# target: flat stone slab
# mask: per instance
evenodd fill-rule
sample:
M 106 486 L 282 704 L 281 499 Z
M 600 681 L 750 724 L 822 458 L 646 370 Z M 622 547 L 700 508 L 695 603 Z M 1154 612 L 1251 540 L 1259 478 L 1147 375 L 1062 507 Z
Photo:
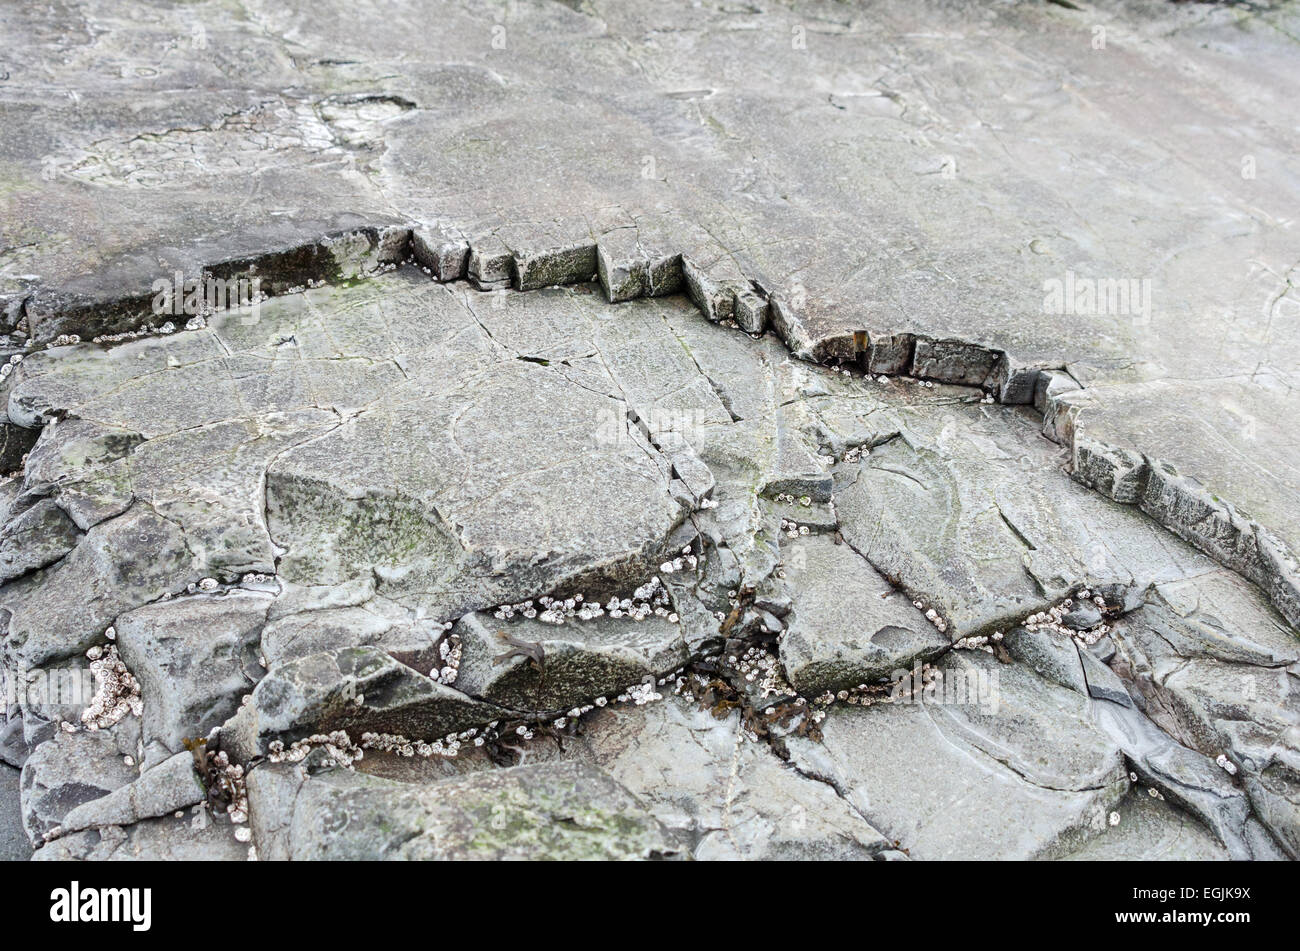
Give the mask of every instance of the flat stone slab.
M 781 663 L 792 686 L 809 697 L 887 678 L 895 671 L 908 671 L 915 663 L 928 660 L 952 643 L 900 592 L 894 588 L 847 544 L 823 535 L 783 539 L 783 559 L 791 606 L 785 629 L 779 639 Z
M 144 705 L 141 728 L 148 766 L 184 749 L 184 740 L 202 739 L 236 712 L 243 696 L 250 693 L 264 672 L 257 661 L 258 642 L 272 598 L 264 594 L 234 592 L 223 598 L 196 597 L 172 599 L 124 613 L 116 625 L 120 655 L 140 682 Z
M 899 702 L 831 710 L 822 726 L 824 741 L 819 744 L 798 737 L 788 741 L 799 769 L 834 783 L 861 814 L 914 858 L 1050 858 L 1104 825 L 1107 813 L 1130 785 L 1117 747 L 1089 722 L 1085 697 L 979 653 L 942 666 L 949 691 L 938 704 Z M 984 680 L 963 681 L 966 671 L 984 674 Z
M 826 784 L 809 778 L 776 759 L 742 731 L 737 713 L 721 719 L 675 697 L 637 708 L 601 711 L 593 720 L 581 751 L 636 795 L 664 825 L 683 834 L 695 859 L 829 859 L 842 860 L 874 858 L 893 845 Z
M 290 817 L 292 846 L 289 857 L 296 859 L 525 860 L 578 860 L 671 857 L 676 850 L 666 830 L 624 789 L 595 767 L 577 763 L 525 766 L 476 774 L 420 787 L 353 774 L 331 772 L 307 779 L 298 789 Z M 257 802 L 258 783 L 252 782 L 253 803 Z
M 854 464 L 843 465 L 834 497 L 843 535 L 880 572 L 944 618 L 953 639 L 1011 627 L 1082 587 L 1110 584 L 1140 590 L 1150 583 L 1176 580 L 1213 571 L 1215 562 L 1161 529 L 1132 508 L 1114 505 L 1078 485 L 1059 469 L 1059 458 L 1027 416 L 967 404 L 904 416 L 898 436 L 876 447 Z
M 1219 843 L 1185 815 L 1140 790 L 1136 790 L 1118 804 L 1112 814 L 1116 820 L 1112 827 L 1109 815 L 1106 831 L 1088 839 L 1078 850 L 1063 858 L 1074 861 L 1122 861 L 1141 854 L 1146 861 L 1225 861 L 1230 857 Z

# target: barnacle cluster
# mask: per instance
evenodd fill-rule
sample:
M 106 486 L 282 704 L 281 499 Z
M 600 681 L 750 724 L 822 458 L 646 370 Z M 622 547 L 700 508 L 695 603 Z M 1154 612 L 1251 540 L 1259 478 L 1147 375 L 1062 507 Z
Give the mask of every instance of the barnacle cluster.
M 990 653 L 994 653 L 994 644 L 1001 642 L 1004 637 L 1003 631 L 996 631 L 991 635 L 971 635 L 956 641 L 953 648 L 963 650 L 980 650 Z
M 795 538 L 801 536 L 807 536 L 810 532 L 808 525 L 801 525 L 792 520 L 782 518 L 780 522 L 780 529 L 788 538 Z
M 653 615 L 666 618 L 672 623 L 678 622 L 678 616 L 671 609 L 669 594 L 658 576 L 652 576 L 650 580 L 640 586 L 627 598 L 612 597 L 603 605 L 596 601 L 589 601 L 582 592 L 563 599 L 543 596 L 535 602 L 531 599 L 515 604 L 502 605 L 496 608 L 493 615 L 497 620 L 509 620 L 517 616 L 557 625 L 564 624 L 567 620 L 587 621 L 606 616 L 615 619 L 627 618 L 639 622 Z M 691 554 L 692 568 L 696 559 Z
M 457 756 L 463 744 L 470 743 L 481 746 L 484 741 L 478 728 L 471 728 L 461 732 L 449 734 L 445 737 L 428 742 L 421 740 L 412 740 L 400 735 L 394 734 L 367 732 L 362 734 L 359 745 L 360 750 L 373 750 L 392 753 L 404 757 L 418 756 L 424 758 L 439 756 L 451 758 Z
M 460 637 L 455 634 L 450 634 L 438 644 L 439 655 L 443 665 L 430 672 L 431 677 L 441 683 L 448 685 L 454 684 L 458 676 L 462 655 L 462 646 Z M 443 627 L 451 627 L 450 622 Z
M 232 576 L 228 582 L 223 582 L 219 579 L 214 577 L 206 577 L 196 583 L 192 582 L 186 586 L 185 594 L 205 593 L 214 593 L 230 590 L 237 587 L 256 587 L 264 585 L 275 580 L 275 575 L 262 573 L 249 572 L 236 579 Z M 172 597 L 164 594 L 164 599 Z
M 1028 630 L 1043 630 L 1074 638 L 1076 642 L 1085 647 L 1093 645 L 1110 631 L 1110 626 L 1103 620 L 1086 629 L 1079 629 L 1064 623 L 1064 618 L 1077 608 L 1087 604 L 1096 608 L 1097 613 L 1104 613 L 1107 609 L 1106 600 L 1100 595 L 1094 594 L 1088 589 L 1082 589 L 1077 596 L 1077 601 L 1071 596 L 1044 612 L 1033 613 L 1024 619 L 1023 626 Z
M 160 326 L 150 324 L 133 331 L 126 331 L 114 334 L 100 335 L 92 338 L 92 342 L 98 344 L 116 343 L 156 335 L 168 335 L 175 332 L 177 328 L 173 322 L 168 321 Z M 206 318 L 202 314 L 191 318 L 184 324 L 183 330 L 192 331 L 202 329 L 207 325 Z M 266 299 L 264 294 L 259 300 Z M 211 313 L 211 309 L 204 312 Z
M 631 703 L 636 706 L 641 706 L 657 700 L 662 699 L 662 695 L 656 691 L 654 683 L 643 682 L 630 687 L 623 693 L 617 696 L 618 703 Z
M 694 554 L 692 547 L 688 545 L 682 548 L 680 554 L 670 561 L 666 561 L 659 566 L 660 574 L 670 574 L 682 571 L 687 569 L 694 570 L 705 564 L 705 558 L 703 554 L 698 555 Z
M 269 744 L 267 759 L 273 763 L 289 762 L 293 763 L 303 761 L 315 748 L 324 750 L 327 761 L 332 764 L 347 767 L 363 757 L 362 749 L 354 744 L 346 731 L 339 730 L 326 734 L 315 734 L 294 742 L 287 747 L 282 741 L 273 741 Z
M 247 823 L 249 816 L 249 808 L 245 772 L 243 765 L 231 762 L 225 750 L 207 754 L 209 770 L 210 793 L 215 795 L 226 804 L 226 812 L 232 823 L 237 824 Z
M 23 354 L 13 354 L 6 363 L 0 365 L 0 381 L 4 380 L 13 372 L 17 365 L 23 360 Z
M 762 698 L 773 696 L 788 696 L 794 693 L 793 689 L 786 680 L 781 669 L 777 655 L 768 648 L 755 644 L 739 654 L 731 654 L 726 657 L 727 664 L 748 684 L 754 685 L 760 692 Z
M 109 728 L 129 715 L 140 715 L 143 708 L 139 684 L 119 656 L 116 646 L 111 643 L 106 646 L 92 646 L 86 653 L 95 682 L 95 694 L 81 714 L 81 722 L 88 731 Z M 76 730 L 75 726 L 65 723 L 65 729 Z
M 917 600 L 912 603 L 918 611 L 922 611 L 926 619 L 941 633 L 946 633 L 948 625 L 946 620 L 932 607 L 927 608 L 923 601 Z M 962 646 L 959 641 L 958 646 Z
M 810 496 L 801 496 L 796 501 L 796 497 L 788 493 L 778 493 L 775 497 L 775 501 L 779 503 L 792 504 L 797 503 L 805 508 L 811 507 L 812 501 Z

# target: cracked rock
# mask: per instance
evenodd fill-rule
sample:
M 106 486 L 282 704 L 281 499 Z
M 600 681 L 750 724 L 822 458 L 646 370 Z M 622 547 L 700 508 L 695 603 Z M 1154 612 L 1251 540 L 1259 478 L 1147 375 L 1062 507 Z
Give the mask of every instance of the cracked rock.
M 259 682 L 249 701 L 221 731 L 219 745 L 241 760 L 266 754 L 273 740 L 286 745 L 311 735 L 343 730 L 357 738 L 364 732 L 389 733 L 415 738 L 436 738 L 500 718 L 501 709 L 475 700 L 436 681 L 372 647 L 354 647 L 321 652 L 278 666 Z
M 1271 858 L 1300 856 L 1300 455 L 1300 337 L 1294 4 L 1105 3 L 1113 50 L 1098 56 L 1072 3 L 729 4 L 462 1 L 430 12 L 415 2 L 241 3 L 84 2 L 0 7 L 0 194 L 0 850 L 46 859 L 335 858 Z M 95 665 L 95 697 L 48 692 Z M 1137 95 L 1113 96 L 1117 57 Z M 25 844 L 11 846 L 16 794 Z
M 22 773 L 22 798 L 23 824 L 30 841 L 39 844 L 44 836 L 57 828 L 63 819 L 76 808 L 105 796 L 135 780 L 139 774 L 138 767 L 126 763 L 138 755 L 139 737 L 139 722 L 129 718 L 108 730 L 56 733 L 53 738 L 39 745 L 25 763 Z
M 719 719 L 676 698 L 626 711 L 604 711 L 594 720 L 583 753 L 641 799 L 664 825 L 681 833 L 696 859 L 875 859 L 891 844 L 826 784 L 804 776 L 768 753 L 745 736 L 736 713 Z
M 100 798 L 92 800 L 69 811 L 60 824 L 64 833 L 71 833 L 94 827 L 129 826 L 144 820 L 175 812 L 203 801 L 207 791 L 196 770 L 193 753 L 182 751 L 142 773 L 138 778 Z
M 590 620 L 570 620 L 558 625 L 525 619 L 498 621 L 480 612 L 463 617 L 454 629 L 462 644 L 463 657 L 456 683 L 457 687 L 475 696 L 515 711 L 562 711 L 602 696 L 616 694 L 628 687 L 655 680 L 684 665 L 689 655 L 677 624 L 653 615 L 644 620 L 603 617 Z
M 17 418 L 44 427 L 23 479 L 4 494 L 10 537 L 32 537 L 23 516 L 39 507 L 68 530 L 69 551 L 4 583 L 6 677 L 85 664 L 111 641 L 140 687 L 144 716 L 94 733 L 60 731 L 82 708 L 25 699 L 15 710 L 11 759 L 26 760 L 23 814 L 45 857 L 233 855 L 243 847 L 230 824 L 209 815 L 184 742 L 201 738 L 249 773 L 252 836 L 261 856 L 406 854 L 412 839 L 314 824 L 313 815 L 440 814 L 434 790 L 486 790 L 511 762 L 527 770 L 601 766 L 619 786 L 596 785 L 654 831 L 634 854 L 725 858 L 1056 857 L 1095 849 L 1130 787 L 1124 759 L 1169 801 L 1160 830 L 1194 822 L 1234 857 L 1289 854 L 1295 833 L 1286 672 L 1300 654 L 1292 628 L 1249 583 L 1140 514 L 1072 480 L 1026 410 L 991 405 L 961 386 L 884 382 L 796 361 L 781 344 L 702 319 L 680 295 L 630 301 L 612 309 L 581 284 L 484 295 L 409 268 L 352 286 L 315 287 L 264 302 L 256 323 L 227 312 L 171 336 L 41 350 L 12 371 Z M 1168 745 L 1097 727 L 1110 708 L 1143 719 Z M 576 843 L 532 833 L 499 849 L 572 851 Z M 79 743 L 93 772 L 64 775 Z M 510 236 L 516 268 L 526 247 L 553 247 Z M 436 819 L 477 830 L 480 815 Z M 1255 678 L 1254 700 L 1234 687 Z
M 248 856 L 248 846 L 239 842 L 233 835 L 229 824 L 215 822 L 203 814 L 187 810 L 185 815 L 146 819 L 128 826 L 106 826 L 62 836 L 39 849 L 32 855 L 36 861 L 244 861 Z
M 241 698 L 252 690 L 263 672 L 257 664 L 256 651 L 271 599 L 267 595 L 233 592 L 220 598 L 202 595 L 159 602 L 121 615 L 115 628 L 121 656 L 140 683 L 144 704 L 142 727 L 146 764 L 150 765 L 182 750 L 184 739 L 202 739 L 237 711 Z
M 837 544 L 826 535 L 810 536 L 784 541 L 785 585 L 792 603 L 779 642 L 780 661 L 791 684 L 804 695 L 812 696 L 886 678 L 894 671 L 910 669 L 915 662 L 928 660 L 951 644 L 902 593 L 893 589 L 872 567 L 846 544 Z
M 798 768 L 831 782 L 859 812 L 914 858 L 970 857 L 989 858 L 1055 857 L 1084 841 L 1091 831 L 1104 827 L 1107 812 L 1121 799 L 1130 785 L 1117 747 L 1090 722 L 1087 699 L 1014 666 L 1000 665 L 982 652 L 941 664 L 945 689 L 960 690 L 964 703 L 895 702 L 831 710 L 822 726 L 823 744 L 793 737 L 787 741 Z

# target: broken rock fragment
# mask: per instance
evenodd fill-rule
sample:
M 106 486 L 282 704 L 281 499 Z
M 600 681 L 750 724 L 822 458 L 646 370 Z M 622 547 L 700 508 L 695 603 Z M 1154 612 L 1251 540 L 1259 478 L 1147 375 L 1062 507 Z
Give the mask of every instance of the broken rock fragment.
M 951 644 L 901 592 L 897 591 L 847 544 L 838 544 L 828 535 L 810 535 L 783 541 L 782 556 L 785 567 L 785 589 L 792 604 L 778 642 L 781 662 L 790 684 L 808 697 L 876 681 L 927 660 Z
M 599 712 L 587 726 L 581 751 L 636 795 L 659 820 L 689 843 L 692 857 L 703 860 L 765 859 L 826 859 L 847 860 L 875 858 L 892 845 L 829 786 L 799 773 L 744 736 L 737 711 L 720 718 L 674 695 L 659 703 Z
M 415 260 L 422 266 L 429 269 L 432 277 L 441 282 L 453 281 L 464 277 L 469 250 L 468 242 L 454 238 L 435 228 L 415 228 L 412 233 L 411 248 Z
M 417 739 L 437 739 L 502 717 L 501 708 L 471 698 L 416 671 L 373 647 L 356 647 L 319 652 L 279 666 L 264 677 L 253 692 L 251 701 L 222 729 L 218 746 L 240 761 L 267 754 L 272 741 L 286 746 L 311 735 L 345 730 L 355 740 L 365 732 L 386 733 Z
M 516 711 L 562 712 L 579 704 L 635 687 L 639 689 L 683 665 L 689 656 L 678 624 L 656 615 L 643 619 L 601 617 L 588 620 L 569 619 L 558 625 L 527 619 L 502 621 L 480 612 L 461 618 L 454 631 L 460 638 L 463 654 L 456 685 L 461 690 Z
M 939 702 L 926 703 L 924 691 L 915 699 L 831 709 L 822 725 L 823 743 L 798 736 L 787 738 L 793 762 L 804 772 L 831 781 L 868 820 L 915 858 L 1046 858 L 1071 849 L 1105 824 L 1107 813 L 1130 786 L 1117 745 L 1090 723 L 1087 698 L 1014 665 L 1001 665 L 984 652 L 958 652 L 969 656 L 948 655 L 934 691 Z
M 142 723 L 146 762 L 152 764 L 182 750 L 185 738 L 201 739 L 235 713 L 243 696 L 250 693 L 263 672 L 257 661 L 257 647 L 271 598 L 264 594 L 234 591 L 222 597 L 200 595 L 163 601 L 128 612 L 117 619 L 116 632 L 120 655 L 140 683 L 144 704 Z
M 0 588 L 0 605 L 10 611 L 7 650 L 27 667 L 34 668 L 81 653 L 101 639 L 103 633 L 122 611 L 179 591 L 204 577 L 177 524 L 157 514 L 142 502 L 123 515 L 91 528 L 72 551 L 56 564 Z
M 0 531 L 0 581 L 7 581 L 56 561 L 76 546 L 82 535 L 70 518 L 50 499 L 42 499 L 20 514 L 10 518 Z
M 139 774 L 137 763 L 140 732 L 138 719 L 129 718 L 107 730 L 68 732 L 59 731 L 49 740 L 39 745 L 24 765 L 22 775 L 22 806 L 24 827 L 33 844 L 41 842 L 46 834 L 55 831 L 64 818 L 76 808 L 105 796 L 135 780 Z

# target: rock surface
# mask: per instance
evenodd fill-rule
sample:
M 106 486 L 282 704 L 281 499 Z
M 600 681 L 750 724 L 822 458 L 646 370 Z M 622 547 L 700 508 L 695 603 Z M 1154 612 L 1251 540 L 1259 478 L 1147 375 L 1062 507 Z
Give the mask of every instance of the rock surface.
M 1227 720 L 1212 663 L 1245 665 L 1270 685 L 1297 657 L 1295 632 L 1252 585 L 1134 510 L 1072 481 L 1026 410 L 987 404 L 967 387 L 927 387 L 802 364 L 779 345 L 702 321 L 681 296 L 630 302 L 614 313 L 586 288 L 496 293 L 495 303 L 406 271 L 265 301 L 256 325 L 224 313 L 177 335 L 36 352 L 15 371 L 14 397 L 43 426 L 37 463 L 18 490 L 75 512 L 86 529 L 69 553 L 0 587 L 11 613 L 6 649 L 13 663 L 84 663 L 112 643 L 128 672 L 97 690 L 138 695 L 143 717 L 89 733 L 75 705 L 54 716 L 38 702 L 19 707 L 35 726 L 23 784 L 27 829 L 46 856 L 232 854 L 229 814 L 253 822 L 246 842 L 269 856 L 380 856 L 396 850 L 296 816 L 399 809 L 423 823 L 441 783 L 485 783 L 502 767 L 600 767 L 654 831 L 642 852 L 711 858 L 1056 857 L 1087 849 L 1130 788 L 1126 756 L 1177 812 L 1234 857 L 1293 854 L 1296 810 L 1285 730 L 1291 704 L 1277 679 L 1240 727 Z M 190 491 L 107 505 L 118 469 L 128 485 L 144 485 L 183 434 Z M 261 382 L 235 391 L 194 384 L 227 354 L 259 353 Z M 913 704 L 900 684 L 934 675 L 976 693 Z M 384 387 L 339 386 L 340 363 L 400 370 Z M 133 387 L 145 405 L 189 393 L 184 420 L 133 414 Z M 530 830 L 500 854 L 581 848 Z M 1093 705 L 1125 703 L 1140 723 L 1099 730 Z M 156 780 L 171 763 L 191 775 L 191 748 L 204 739 L 198 784 Z M 221 828 L 187 844 L 173 806 Z M 227 781 L 216 756 L 245 770 L 249 792 Z M 437 822 L 475 829 L 485 816 L 473 811 Z M 511 805 L 540 825 L 553 806 Z M 570 465 L 602 471 L 591 493 Z M 1235 757 L 1240 781 L 1213 760 L 1222 750 Z M 272 401 L 266 388 L 284 371 L 292 383 Z M 1158 674 L 1168 651 L 1191 662 Z M 84 584 L 55 595 L 72 571 Z M 56 639 L 73 618 L 80 637 Z
M 940 701 L 932 705 L 921 695 L 916 702 L 878 704 L 867 708 L 835 710 L 825 719 L 822 743 L 800 738 L 790 741 L 793 758 L 802 770 L 832 783 L 856 809 L 915 859 L 1020 859 L 1054 857 L 1105 826 L 1107 813 L 1130 787 L 1119 748 L 1090 722 L 1088 700 L 1065 688 L 1048 684 L 1019 667 L 1000 665 L 980 652 L 975 659 L 961 658 L 944 664 Z
M 665 830 L 626 790 L 594 768 L 579 763 L 550 766 L 521 766 L 506 770 L 483 772 L 414 789 L 396 782 L 337 772 L 300 786 L 289 815 L 289 857 L 293 859 L 522 860 L 614 860 L 671 857 L 674 850 Z
M 910 669 L 915 661 L 929 659 L 951 644 L 902 593 L 896 590 L 847 544 L 832 542 L 827 535 L 802 537 L 784 547 L 785 580 L 790 591 L 791 606 L 780 641 L 780 660 L 791 685 L 805 694 L 814 695 L 888 677 L 893 671 Z
M 436 31 L 419 4 L 195 4 L 89 3 L 5 7 L 0 85 L 0 472 L 0 856 L 48 859 L 565 859 L 1300 858 L 1300 462 L 1289 421 L 1296 418 L 1298 140 L 1297 6 L 975 3 L 800 4 L 464 3 L 440 9 Z
M 1229 856 L 1220 844 L 1188 818 L 1157 799 L 1135 791 L 1119 804 L 1113 814 L 1119 819 L 1103 833 L 1089 839 L 1077 850 L 1064 858 L 1079 861 L 1121 861 L 1140 854 L 1147 861 L 1211 861 L 1226 860 Z
M 20 795 L 20 771 L 10 766 L 0 764 L 0 861 L 21 861 L 30 858 L 33 850 L 27 838 L 22 821 Z

